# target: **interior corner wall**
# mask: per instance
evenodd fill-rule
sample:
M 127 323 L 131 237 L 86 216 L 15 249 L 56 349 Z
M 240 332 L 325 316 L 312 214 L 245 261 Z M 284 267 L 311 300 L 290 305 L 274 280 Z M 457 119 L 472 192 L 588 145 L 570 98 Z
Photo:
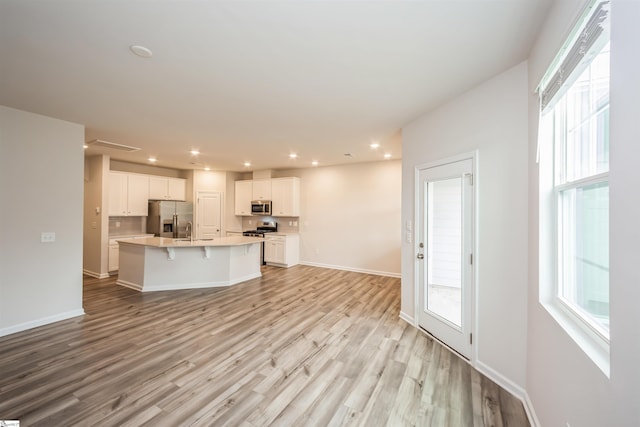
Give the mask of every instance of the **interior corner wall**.
M 0 197 L 3 201 L 0 219 L 2 242 L 0 249 L 0 336 L 82 314 L 83 174 L 83 156 L 84 126 L 0 106 Z M 41 232 L 55 232 L 55 243 L 41 243 Z
M 225 216 L 225 227 L 224 231 L 231 231 L 236 232 L 243 231 L 242 220 L 242 216 L 235 216 L 235 181 L 243 179 L 241 173 L 233 172 L 226 172 Z
M 401 229 L 400 219 L 401 187 L 401 160 L 388 160 L 384 161 L 277 171 L 277 177 L 300 177 L 300 213 L 299 222 L 300 244 L 300 262 L 304 264 L 395 277 L 400 276 L 400 249 Z
M 83 269 L 86 274 L 100 278 L 108 276 L 108 208 L 107 204 L 108 192 L 103 190 L 107 187 L 107 176 L 110 169 L 109 156 L 96 155 L 85 158 L 84 203 L 83 234 Z
M 638 328 L 640 324 L 640 311 L 637 307 L 640 300 L 640 271 L 637 266 L 640 256 L 638 219 L 640 215 L 640 201 L 636 195 L 640 181 L 640 169 L 638 165 L 638 153 L 640 105 L 638 98 L 640 91 L 640 60 L 637 53 L 637 42 L 640 38 L 640 2 L 633 0 L 611 0 L 610 169 L 610 379 L 605 376 L 539 303 L 538 187 L 538 170 L 534 157 L 529 160 L 529 201 L 531 213 L 529 227 L 529 318 L 527 368 L 527 392 L 541 426 L 640 426 L 640 414 L 637 409 L 640 374 L 637 364 L 640 347 Z M 567 2 L 555 2 L 529 58 L 530 70 L 529 89 L 534 90 L 588 1 Z M 536 153 L 538 116 L 536 99 L 533 95 L 530 100 L 530 129 L 529 152 Z
M 478 153 L 477 175 L 473 182 L 477 185 L 476 216 L 476 288 L 475 365 L 514 393 L 523 395 L 526 384 L 527 274 L 527 108 L 527 66 L 524 62 L 487 81 L 412 122 L 403 129 L 402 224 L 411 222 L 416 230 L 414 174 L 418 166 L 474 151 Z M 416 320 L 415 270 L 418 240 L 411 243 L 404 240 L 402 246 L 402 318 Z

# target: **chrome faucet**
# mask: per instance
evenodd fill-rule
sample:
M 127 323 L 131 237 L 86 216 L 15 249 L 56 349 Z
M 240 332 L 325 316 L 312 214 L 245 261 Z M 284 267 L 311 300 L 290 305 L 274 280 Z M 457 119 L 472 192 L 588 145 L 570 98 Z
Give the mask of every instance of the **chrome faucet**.
M 191 242 L 193 242 L 193 233 L 192 228 L 193 226 L 191 221 L 188 221 L 186 225 L 186 237 L 190 239 Z

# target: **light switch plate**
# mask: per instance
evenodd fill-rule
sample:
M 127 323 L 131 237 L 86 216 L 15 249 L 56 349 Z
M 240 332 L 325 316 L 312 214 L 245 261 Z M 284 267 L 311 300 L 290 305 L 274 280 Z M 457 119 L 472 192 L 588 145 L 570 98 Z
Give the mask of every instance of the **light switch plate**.
M 56 238 L 56 236 L 55 232 L 42 232 L 41 235 L 41 242 L 44 243 L 50 243 L 55 242 Z

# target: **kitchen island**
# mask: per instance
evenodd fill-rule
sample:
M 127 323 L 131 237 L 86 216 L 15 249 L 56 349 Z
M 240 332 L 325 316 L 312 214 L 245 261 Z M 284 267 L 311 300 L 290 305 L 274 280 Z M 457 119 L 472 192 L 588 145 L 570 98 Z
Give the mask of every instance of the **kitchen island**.
M 117 284 L 143 292 L 228 286 L 261 276 L 260 246 L 265 239 L 257 237 L 234 236 L 200 240 L 178 239 L 156 237 L 118 240 L 120 261 Z

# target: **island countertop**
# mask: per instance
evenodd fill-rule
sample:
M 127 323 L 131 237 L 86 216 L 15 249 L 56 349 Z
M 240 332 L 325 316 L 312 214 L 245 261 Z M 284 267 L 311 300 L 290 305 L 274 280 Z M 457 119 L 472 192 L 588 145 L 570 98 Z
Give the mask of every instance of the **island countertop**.
M 117 239 L 118 243 L 122 245 L 129 245 L 144 246 L 162 248 L 197 247 L 228 246 L 239 246 L 262 242 L 266 239 L 260 237 L 238 236 L 230 236 L 226 237 L 219 237 L 211 239 L 194 239 L 192 242 L 190 239 L 182 238 L 177 239 L 161 237 L 152 237 L 132 239 Z

